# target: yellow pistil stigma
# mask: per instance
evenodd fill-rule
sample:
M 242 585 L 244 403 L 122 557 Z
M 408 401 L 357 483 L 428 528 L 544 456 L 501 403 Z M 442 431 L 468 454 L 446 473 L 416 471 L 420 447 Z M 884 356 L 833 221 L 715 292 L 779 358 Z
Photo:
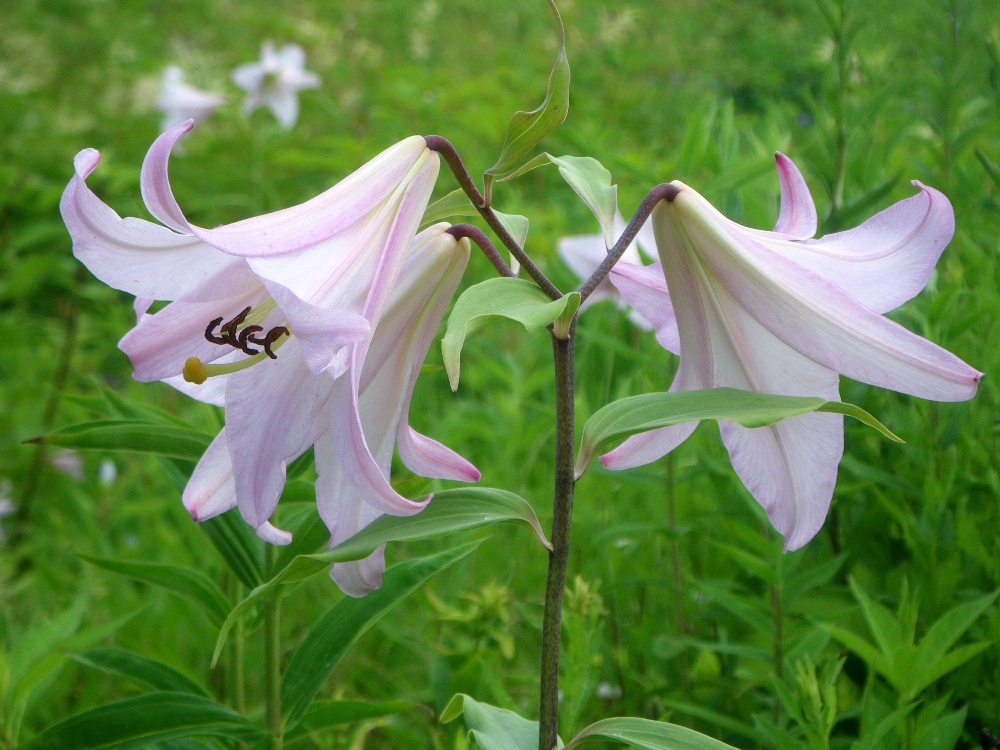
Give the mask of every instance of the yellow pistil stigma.
M 189 357 L 185 362 L 182 373 L 184 380 L 191 383 L 198 384 L 204 383 L 208 377 L 205 367 L 199 358 L 195 357 Z

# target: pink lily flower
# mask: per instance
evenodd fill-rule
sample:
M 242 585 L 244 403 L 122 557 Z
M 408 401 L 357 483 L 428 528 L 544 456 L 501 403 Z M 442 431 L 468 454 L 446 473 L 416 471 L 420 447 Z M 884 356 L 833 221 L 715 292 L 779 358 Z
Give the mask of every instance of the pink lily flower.
M 659 343 L 682 357 L 671 391 L 731 387 L 765 393 L 839 400 L 839 375 L 930 400 L 959 401 L 973 398 L 982 374 L 950 353 L 883 316 L 920 292 L 954 231 L 954 215 L 948 199 L 938 191 L 914 181 L 921 192 L 886 209 L 854 229 L 814 240 L 817 214 L 804 179 L 791 160 L 779 153 L 775 155 L 781 188 L 781 208 L 776 228 L 770 232 L 742 227 L 726 218 L 694 190 L 678 181 L 673 199 L 654 208 L 652 220 L 661 266 L 617 265 L 611 279 L 626 300 L 657 327 Z M 736 472 L 785 539 L 785 550 L 799 549 L 817 533 L 827 515 L 843 450 L 843 416 L 816 412 L 752 430 L 722 421 L 719 428 Z M 692 434 L 697 422 L 658 429 L 633 437 L 600 459 L 606 467 L 617 470 L 643 465 L 668 453 Z
M 145 205 L 164 226 L 134 218 L 121 218 L 86 187 L 86 178 L 98 164 L 100 154 L 89 148 L 76 156 L 76 174 L 65 190 L 60 208 L 73 240 L 75 254 L 101 281 L 136 296 L 137 326 L 120 341 L 140 381 L 163 380 L 202 400 L 225 405 L 227 428 L 207 451 L 202 463 L 217 464 L 221 453 L 231 456 L 233 491 L 242 516 L 266 542 L 288 544 L 290 535 L 269 523 L 285 483 L 285 464 L 304 452 L 335 424 L 347 447 L 340 460 L 365 498 L 383 512 L 406 516 L 424 507 L 393 492 L 366 443 L 357 402 L 366 353 L 398 279 L 438 173 L 438 158 L 417 135 L 392 147 L 324 193 L 301 205 L 209 230 L 189 223 L 174 199 L 167 177 L 167 160 L 173 144 L 194 125 L 189 122 L 168 130 L 155 141 L 143 164 L 141 183 Z M 185 503 L 197 521 L 228 508 L 221 485 L 210 493 L 198 482 L 185 493 Z M 335 380 L 343 375 L 352 405 L 332 396 Z M 414 452 L 448 450 L 428 439 L 413 438 Z M 171 301 L 156 314 L 147 314 L 153 299 Z
M 314 448 L 318 477 L 316 488 L 319 513 L 331 532 L 331 547 L 350 537 L 384 513 L 399 515 L 421 509 L 427 501 L 386 504 L 381 494 L 371 488 L 369 478 L 356 467 L 357 453 L 371 447 L 371 458 L 379 473 L 379 484 L 388 482 L 394 448 L 407 468 L 423 476 L 477 483 L 481 475 L 471 463 L 441 444 L 411 429 L 407 419 L 413 389 L 424 359 L 467 265 L 470 249 L 468 240 L 457 241 L 446 231 L 448 224 L 437 224 L 416 236 L 386 309 L 375 328 L 357 383 L 348 375 L 335 379 L 327 373 L 312 374 L 301 357 L 284 356 L 294 344 L 295 333 L 268 372 L 256 367 L 217 380 L 229 380 L 226 396 L 243 391 L 236 378 L 256 378 L 255 390 L 266 392 L 295 380 L 308 384 L 304 406 L 310 410 L 306 432 Z M 239 489 L 233 463 L 239 454 L 233 451 L 227 403 L 227 424 L 198 464 L 183 494 L 184 505 L 197 520 L 205 520 L 238 505 Z M 385 564 L 383 547 L 364 560 L 331 566 L 331 577 L 350 596 L 361 596 L 380 586 Z M 363 444 L 356 446 L 348 421 L 356 411 L 361 423 Z M 257 430 L 265 442 L 271 434 L 262 423 Z

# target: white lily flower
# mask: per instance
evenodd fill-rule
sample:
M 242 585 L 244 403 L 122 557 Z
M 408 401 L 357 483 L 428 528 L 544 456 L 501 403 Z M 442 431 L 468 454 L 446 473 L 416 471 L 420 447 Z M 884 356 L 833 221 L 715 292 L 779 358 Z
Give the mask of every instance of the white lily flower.
M 241 65 L 234 70 L 232 77 L 234 84 L 247 92 L 243 107 L 243 114 L 247 115 L 260 106 L 267 106 L 281 125 L 290 130 L 297 120 L 299 109 L 297 91 L 319 87 L 321 81 L 318 75 L 305 69 L 305 54 L 303 49 L 295 44 L 286 44 L 279 50 L 269 41 L 262 44 L 260 62 Z
M 159 95 L 156 104 L 156 109 L 163 113 L 161 124 L 161 133 L 189 119 L 197 122 L 206 119 L 217 108 L 227 100 L 223 95 L 200 90 L 184 82 L 184 74 L 181 68 L 172 64 L 164 70 L 161 80 Z
M 652 222 L 662 267 L 617 266 L 611 279 L 629 303 L 657 325 L 659 342 L 682 357 L 671 392 L 727 387 L 771 394 L 839 399 L 839 375 L 939 402 L 972 399 L 982 374 L 952 354 L 881 315 L 913 297 L 922 289 L 954 231 L 954 215 L 948 199 L 938 191 L 914 181 L 920 193 L 883 211 L 855 229 L 812 240 L 817 224 L 816 211 L 802 175 L 788 157 L 776 154 L 783 203 L 774 232 L 744 228 L 726 218 L 690 187 L 675 181 L 676 194 L 653 209 Z M 720 430 L 736 473 L 765 510 L 790 551 L 801 547 L 817 533 L 827 515 L 843 450 L 843 416 L 814 412 L 754 430 L 721 421 Z M 622 469 L 646 464 L 666 454 L 689 436 L 698 423 L 688 423 L 636 435 L 600 459 L 607 468 Z

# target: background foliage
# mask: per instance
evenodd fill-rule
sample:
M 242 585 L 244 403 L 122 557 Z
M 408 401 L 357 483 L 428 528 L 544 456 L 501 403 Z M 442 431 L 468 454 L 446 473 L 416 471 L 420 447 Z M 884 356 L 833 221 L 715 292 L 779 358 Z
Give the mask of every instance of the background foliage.
M 614 173 L 626 216 L 653 184 L 679 177 L 744 224 L 769 228 L 778 214 L 772 151 L 791 154 L 812 186 L 826 232 L 850 226 L 914 191 L 906 181 L 917 178 L 944 191 L 955 205 L 958 229 L 926 291 L 892 316 L 988 373 L 974 402 L 932 404 L 844 381 L 843 398 L 867 408 L 908 442 L 900 447 L 853 423 L 827 526 L 804 550 L 789 554 L 731 470 L 713 425 L 705 424 L 672 458 L 619 475 L 593 468 L 578 485 L 565 631 L 563 737 L 606 715 L 670 719 L 743 747 L 884 747 L 974 747 L 980 727 L 1000 725 L 1000 611 L 988 596 L 1000 586 L 996 366 L 1000 359 L 996 257 L 1000 216 L 1000 21 L 990 0 L 846 1 L 561 0 L 573 80 L 570 118 L 543 145 L 550 153 L 596 156 Z M 210 226 L 296 203 L 324 189 L 381 149 L 414 132 L 448 136 L 476 174 L 494 162 L 509 114 L 540 102 L 557 43 L 544 3 L 533 0 L 367 0 L 281 3 L 27 0 L 5 6 L 0 23 L 0 328 L 6 332 L 0 368 L 0 478 L 29 526 L 0 556 L 0 747 L 10 729 L 14 677 L 30 689 L 22 738 L 80 710 L 139 693 L 139 687 L 67 656 L 94 646 L 126 648 L 168 664 L 226 701 L 234 678 L 228 661 L 208 670 L 218 624 L 193 603 L 83 562 L 82 555 L 193 566 L 236 598 L 240 586 L 184 511 L 171 472 L 151 456 L 81 453 L 76 477 L 71 456 L 20 444 L 25 438 L 108 413 L 107 395 L 162 408 L 211 433 L 221 415 L 160 385 L 137 385 L 115 343 L 134 320 L 129 298 L 100 284 L 75 262 L 56 206 L 79 148 L 97 147 L 104 157 L 90 184 L 121 214 L 143 216 L 137 172 L 159 122 L 151 108 L 163 66 L 179 63 L 195 85 L 228 93 L 230 104 L 196 129 L 170 167 L 175 191 L 193 222 Z M 456 691 L 534 717 L 545 557 L 529 534 L 503 527 L 464 562 L 450 567 L 379 622 L 341 662 L 321 697 L 413 701 L 439 712 Z M 451 395 L 443 370 L 422 375 L 412 409 L 413 424 L 477 462 L 486 484 L 527 497 L 545 524 L 550 506 L 553 414 L 550 355 L 547 337 L 507 323 L 484 329 L 465 343 L 462 387 Z M 578 423 L 609 400 L 668 387 L 676 362 L 611 305 L 587 309 L 578 328 Z M 293 131 L 283 132 L 263 110 L 244 120 L 227 74 L 268 39 L 301 43 L 324 86 L 302 96 L 302 117 Z M 596 222 L 552 170 L 540 169 L 496 189 L 497 208 L 530 216 L 527 250 L 563 290 L 575 284 L 553 252 L 560 235 L 597 232 Z M 319 747 L 466 747 L 465 732 L 419 708 L 305 738 Z M 284 641 L 293 646 L 342 596 L 321 574 L 285 599 Z M 250 636 L 246 645 L 250 697 L 259 692 L 261 644 Z M 433 552 L 433 542 L 392 546 L 391 561 Z M 492 275 L 482 259 L 472 261 L 465 285 Z M 306 506 L 287 501 L 280 512 L 290 516 Z M 455 188 L 443 173 L 438 193 Z

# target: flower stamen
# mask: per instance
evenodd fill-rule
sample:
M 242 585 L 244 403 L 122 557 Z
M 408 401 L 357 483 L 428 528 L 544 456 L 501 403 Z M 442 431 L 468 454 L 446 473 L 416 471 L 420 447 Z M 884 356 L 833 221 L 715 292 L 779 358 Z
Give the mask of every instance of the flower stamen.
M 264 347 L 264 351 L 258 352 L 247 358 L 236 362 L 221 364 L 206 364 L 196 357 L 191 357 L 186 360 L 182 373 L 184 380 L 196 384 L 201 384 L 211 377 L 230 374 L 246 369 L 267 359 L 278 359 L 275 351 L 283 345 L 291 334 L 288 328 L 284 326 L 279 326 L 271 329 L 263 339 L 258 339 L 250 334 L 245 335 L 246 341 L 259 344 Z M 248 348 L 243 351 L 256 351 Z
M 214 334 L 214 329 L 221 324 L 224 318 L 223 317 L 219 317 L 211 321 L 206 328 L 205 333 L 205 337 L 209 342 L 221 345 L 229 344 L 225 338 Z

